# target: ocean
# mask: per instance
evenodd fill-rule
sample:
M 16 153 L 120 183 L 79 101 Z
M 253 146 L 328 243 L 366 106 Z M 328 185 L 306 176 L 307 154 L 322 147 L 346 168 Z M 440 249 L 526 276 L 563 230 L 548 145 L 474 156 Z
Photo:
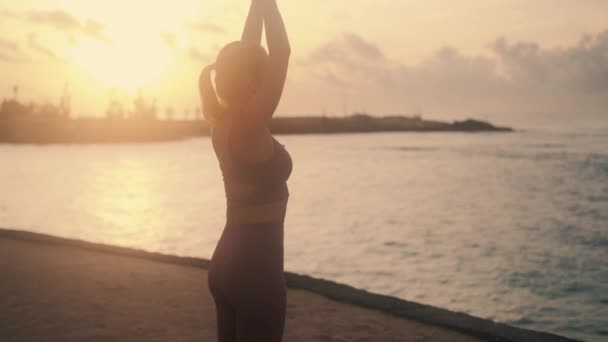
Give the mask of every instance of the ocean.
M 294 159 L 294 171 L 289 182 L 291 196 L 285 228 L 285 270 L 346 283 L 363 289 L 462 312 L 524 328 L 550 332 L 587 341 L 598 342 L 608 340 L 608 130 L 552 130 L 533 129 L 507 133 L 392 133 L 278 136 Z M 224 224 L 225 202 L 221 177 L 208 137 L 183 141 L 147 144 L 81 145 L 0 145 L 0 226 L 187 256 L 210 258 Z

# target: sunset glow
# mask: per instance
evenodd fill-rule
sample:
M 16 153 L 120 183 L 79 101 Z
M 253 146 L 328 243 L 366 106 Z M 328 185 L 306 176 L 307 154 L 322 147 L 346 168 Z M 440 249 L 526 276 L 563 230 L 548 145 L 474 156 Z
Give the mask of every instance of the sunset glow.
M 111 45 L 103 42 L 91 41 L 74 46 L 69 53 L 69 60 L 80 70 L 94 78 L 102 86 L 127 91 L 133 91 L 139 88 L 147 88 L 151 82 L 159 80 L 162 76 L 166 76 L 175 60 L 168 48 L 159 41 L 154 39 L 150 40 L 139 39 L 138 44 L 133 44 L 131 39 L 128 37 L 115 42 Z
M 358 111 L 384 114 L 421 112 L 436 119 L 461 119 L 471 116 L 498 120 L 518 118 L 522 120 L 534 112 L 563 117 L 571 113 L 596 115 L 607 107 L 608 91 L 597 77 L 608 70 L 604 51 L 608 49 L 608 33 L 604 15 L 608 10 L 608 2 L 581 2 L 573 12 L 568 4 L 546 0 L 534 1 L 497 1 L 465 0 L 456 5 L 438 1 L 355 0 L 345 4 L 316 0 L 307 1 L 283 0 L 280 4 L 290 33 L 292 60 L 285 92 L 278 110 L 281 115 L 304 115 L 324 113 L 335 115 Z M 109 92 L 115 92 L 126 99 L 132 98 L 139 89 L 157 99 L 161 107 L 174 106 L 191 109 L 200 105 L 196 85 L 200 68 L 213 61 L 223 44 L 239 39 L 249 3 L 236 0 L 219 0 L 163 2 L 109 0 L 102 2 L 59 0 L 25 0 L 0 4 L 0 97 L 10 96 L 14 85 L 18 85 L 23 101 L 56 102 L 65 84 L 73 91 L 74 110 L 83 116 L 102 116 L 107 108 Z M 571 60 L 569 52 L 581 57 Z M 538 20 L 538 13 L 543 13 L 543 21 Z
M 176 0 L 0 0 L 0 237 L 0 341 L 118 341 L 409 341 L 468 342 L 492 340 L 608 342 L 608 16 L 608 0 Z

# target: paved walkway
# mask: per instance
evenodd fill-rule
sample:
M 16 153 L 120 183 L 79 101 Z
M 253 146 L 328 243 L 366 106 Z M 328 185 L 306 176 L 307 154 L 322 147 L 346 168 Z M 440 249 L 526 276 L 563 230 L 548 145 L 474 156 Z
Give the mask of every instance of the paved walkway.
M 203 269 L 90 250 L 64 245 L 0 237 L 0 342 L 55 341 L 160 341 L 216 341 L 216 325 L 213 301 L 207 287 L 207 273 Z M 444 329 L 393 316 L 385 313 L 331 300 L 307 291 L 290 289 L 288 293 L 288 313 L 284 341 L 362 341 L 376 342 L 407 341 L 472 342 L 481 340 Z

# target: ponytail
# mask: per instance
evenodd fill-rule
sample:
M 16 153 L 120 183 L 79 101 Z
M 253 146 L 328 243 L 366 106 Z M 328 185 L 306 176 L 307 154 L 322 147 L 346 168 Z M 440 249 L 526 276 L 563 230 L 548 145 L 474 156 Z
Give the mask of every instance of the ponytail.
M 211 73 L 215 66 L 213 64 L 206 67 L 202 72 L 199 79 L 199 89 L 203 107 L 202 109 L 204 117 L 211 126 L 214 126 L 218 121 L 222 121 L 225 116 L 225 112 L 219 101 L 212 83 L 211 77 Z

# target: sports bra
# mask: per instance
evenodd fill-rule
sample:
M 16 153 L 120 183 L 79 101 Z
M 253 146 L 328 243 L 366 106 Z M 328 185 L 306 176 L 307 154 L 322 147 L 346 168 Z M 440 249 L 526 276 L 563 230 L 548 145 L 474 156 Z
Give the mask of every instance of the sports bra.
M 228 207 L 247 207 L 287 201 L 289 194 L 287 183 L 292 171 L 293 163 L 290 155 L 284 145 L 280 144 L 273 136 L 274 150 L 272 157 L 263 161 L 255 162 L 249 162 L 237 159 L 229 145 L 227 149 L 229 154 L 228 158 L 230 162 L 220 163 L 220 167 L 222 172 L 226 197 Z

